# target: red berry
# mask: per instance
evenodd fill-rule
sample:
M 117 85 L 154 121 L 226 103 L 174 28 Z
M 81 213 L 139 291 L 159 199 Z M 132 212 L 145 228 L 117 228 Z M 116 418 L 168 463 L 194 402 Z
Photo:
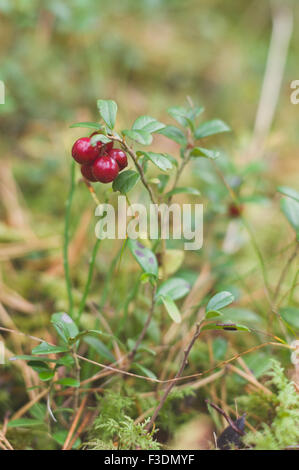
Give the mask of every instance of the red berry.
M 94 147 L 91 145 L 89 137 L 85 137 L 78 139 L 74 144 L 72 148 L 72 155 L 73 157 L 78 163 L 83 164 L 91 165 L 98 156 L 99 154 L 99 150 L 96 146 Z
M 103 183 L 108 183 L 113 181 L 117 177 L 119 170 L 118 164 L 114 159 L 107 155 L 104 155 L 95 161 L 92 167 L 93 176 L 99 181 Z
M 88 181 L 95 182 L 97 181 L 94 176 L 92 172 L 92 166 L 88 165 L 82 165 L 81 168 L 81 172 L 84 178 L 86 178 Z
M 108 152 L 113 149 L 113 143 L 112 141 L 105 144 L 101 143 L 103 142 L 98 141 L 97 144 L 98 148 L 100 152 L 100 154 L 103 154 Z M 90 138 L 96 135 L 100 134 L 100 133 L 96 131 L 97 132 L 93 132 L 90 136 Z
M 242 205 L 238 205 L 234 203 L 231 203 L 228 209 L 229 216 L 233 218 L 237 218 L 241 216 L 243 211 L 243 207 Z
M 108 152 L 108 155 L 116 161 L 118 165 L 120 170 L 124 169 L 128 164 L 127 156 L 125 152 L 123 150 L 119 149 L 113 149 Z

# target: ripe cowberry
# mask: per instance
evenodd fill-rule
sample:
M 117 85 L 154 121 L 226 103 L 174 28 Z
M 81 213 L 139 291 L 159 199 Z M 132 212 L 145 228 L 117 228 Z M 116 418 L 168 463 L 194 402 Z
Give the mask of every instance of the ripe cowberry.
M 92 172 L 95 179 L 103 183 L 108 183 L 113 181 L 117 177 L 119 170 L 118 164 L 114 159 L 107 155 L 103 155 L 105 156 L 100 157 L 96 160 L 92 166 Z
M 126 153 L 123 150 L 119 149 L 113 149 L 108 152 L 108 155 L 116 161 L 118 165 L 120 170 L 124 169 L 128 164 L 127 157 Z
M 84 178 L 86 178 L 88 181 L 95 182 L 97 181 L 92 172 L 92 166 L 88 165 L 82 165 L 81 168 L 81 172 Z
M 79 139 L 74 143 L 74 144 L 72 148 L 72 155 L 73 157 L 78 163 L 83 164 L 91 165 L 99 155 L 99 150 L 96 145 L 95 147 L 91 145 L 89 137 L 84 137 Z
M 229 216 L 233 218 L 237 218 L 241 216 L 243 211 L 243 205 L 233 203 L 229 205 L 228 212 Z
M 113 143 L 112 141 L 105 144 L 101 143 L 103 142 L 98 141 L 97 144 L 97 146 L 101 155 L 110 151 L 113 149 Z M 100 134 L 100 133 L 96 131 L 97 132 L 93 132 L 90 136 L 90 138 L 96 135 Z

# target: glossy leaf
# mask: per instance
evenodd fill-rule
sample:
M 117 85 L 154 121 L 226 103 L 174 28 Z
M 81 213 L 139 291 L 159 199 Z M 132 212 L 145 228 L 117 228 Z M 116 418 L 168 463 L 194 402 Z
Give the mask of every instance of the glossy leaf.
M 80 381 L 77 380 L 73 378 L 69 378 L 65 377 L 65 378 L 60 379 L 55 383 L 68 387 L 76 387 L 76 388 L 80 387 Z
M 299 309 L 295 307 L 283 307 L 285 308 L 281 308 L 279 312 L 284 321 L 297 330 L 299 330 Z
M 172 190 L 168 192 L 167 191 L 167 196 L 172 196 L 178 194 L 184 193 L 186 194 L 197 195 L 197 196 L 201 195 L 200 191 L 198 189 L 190 187 L 177 187 Z
M 76 128 L 80 127 L 85 128 L 89 128 L 95 130 L 100 130 L 104 127 L 102 125 L 96 122 L 80 122 L 71 125 L 70 128 Z
M 167 312 L 171 318 L 175 323 L 181 323 L 181 321 L 182 321 L 180 312 L 177 306 L 171 297 L 167 296 L 162 296 L 164 297 L 161 297 L 163 303 L 165 307 Z
M 285 186 L 281 186 L 277 188 L 277 191 L 293 199 L 298 202 L 299 202 L 299 191 L 297 191 L 291 188 Z
M 114 191 L 118 191 L 123 194 L 127 194 L 136 184 L 140 178 L 139 174 L 136 172 L 132 170 L 127 170 L 118 174 L 117 178 L 113 181 L 112 187 Z
M 145 131 L 139 130 L 124 130 L 122 134 L 142 145 L 149 145 L 151 144 L 153 139 L 151 133 Z
M 101 116 L 107 125 L 110 129 L 113 129 L 115 124 L 117 112 L 117 104 L 112 100 L 98 100 L 97 102 L 97 106 L 101 115 Z
M 51 322 L 59 335 L 66 343 L 72 338 L 76 337 L 76 336 L 79 332 L 78 328 L 74 321 L 72 319 L 67 313 L 63 312 L 58 312 L 60 313 L 56 313 L 51 316 Z
M 280 202 L 281 208 L 282 211 L 291 225 L 295 230 L 298 234 L 299 232 L 299 203 L 293 199 L 287 198 L 282 198 Z
M 148 133 L 152 133 L 160 131 L 166 127 L 165 124 L 164 124 L 149 116 L 139 116 L 141 117 L 137 118 L 132 127 L 132 130 L 140 130 Z
M 200 125 L 195 131 L 195 138 L 198 139 L 225 132 L 227 132 L 231 131 L 230 127 L 224 122 L 222 120 L 216 119 L 214 120 L 208 121 Z
M 215 330 L 234 331 L 243 331 L 250 332 L 249 328 L 243 325 L 232 323 L 209 323 L 211 324 L 207 324 L 202 327 L 201 331 L 210 330 Z
M 207 312 L 211 310 L 219 310 L 225 307 L 230 304 L 235 300 L 233 295 L 229 292 L 225 291 L 221 291 L 223 292 L 218 293 L 211 298 L 207 305 L 206 310 Z
M 174 126 L 167 126 L 158 132 L 158 133 L 165 136 L 170 139 L 174 141 L 182 146 L 186 146 L 187 145 L 187 141 L 186 137 L 182 131 L 178 128 Z
M 60 346 L 53 346 L 49 344 L 46 342 L 42 342 L 42 343 L 33 349 L 32 350 L 32 354 L 39 355 L 55 354 L 56 353 L 67 352 L 68 350 L 68 348 Z
M 217 151 L 215 151 L 200 147 L 194 147 L 191 152 L 190 155 L 193 157 L 201 157 L 208 158 L 214 160 L 220 156 L 220 153 Z
M 151 152 L 142 152 L 151 162 L 161 170 L 164 171 L 168 171 L 168 170 L 172 169 L 172 163 L 167 155 Z
M 132 254 L 145 273 L 151 274 L 158 277 L 158 263 L 155 254 L 148 248 L 147 248 L 138 241 L 137 240 L 129 239 L 128 242 L 128 246 Z
M 192 286 L 185 280 L 177 277 L 173 277 L 163 282 L 158 289 L 156 295 L 156 299 L 162 301 L 161 297 L 169 296 L 172 300 L 176 300 L 181 298 L 188 294 Z

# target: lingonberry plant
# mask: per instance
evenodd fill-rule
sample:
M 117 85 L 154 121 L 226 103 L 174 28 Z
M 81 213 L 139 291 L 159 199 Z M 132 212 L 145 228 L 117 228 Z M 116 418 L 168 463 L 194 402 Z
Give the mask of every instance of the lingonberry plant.
M 241 171 L 226 164 L 220 151 L 206 147 L 211 136 L 230 131 L 229 126 L 219 119 L 198 123 L 204 109 L 190 102 L 186 107 L 178 106 L 169 108 L 168 113 L 177 124 L 165 124 L 148 115 L 138 117 L 130 129 L 116 130 L 117 106 L 113 100 L 98 100 L 97 104 L 101 118 L 101 122 L 81 122 L 71 126 L 93 130 L 92 134 L 78 139 L 72 147 L 71 182 L 65 217 L 64 264 L 69 305 L 68 312 L 53 313 L 51 323 L 57 334 L 57 345 L 42 341 L 32 350 L 32 354 L 17 357 L 26 361 L 38 373 L 40 380 L 47 383 L 47 414 L 54 438 L 64 449 L 79 446 L 80 427 L 75 434 L 76 423 L 85 408 L 89 406 L 83 427 L 93 423 L 93 418 L 97 413 L 97 396 L 101 393 L 100 413 L 91 432 L 90 448 L 113 448 L 116 441 L 118 448 L 158 448 L 163 439 L 154 436 L 155 422 L 165 431 L 168 423 L 175 427 L 180 421 L 173 409 L 197 388 L 225 375 L 225 366 L 243 354 L 236 354 L 229 360 L 225 359 L 226 339 L 215 335 L 209 351 L 219 362 L 204 370 L 199 345 L 195 353 L 193 346 L 207 342 L 204 336 L 206 331 L 222 332 L 226 334 L 241 332 L 256 334 L 258 338 L 265 333 L 269 341 L 250 350 L 254 351 L 264 346 L 289 348 L 288 343 L 293 329 L 299 326 L 292 312 L 292 301 L 298 273 L 292 282 L 287 299 L 280 296 L 284 279 L 298 252 L 299 226 L 298 193 L 290 188 L 278 188 L 283 195 L 282 210 L 296 233 L 293 252 L 288 260 L 274 289 L 268 278 L 264 258 L 256 241 L 255 234 L 244 214 L 244 208 L 251 198 L 242 194 L 242 186 L 246 175 L 260 170 L 247 167 Z M 186 167 L 199 158 L 210 162 L 210 174 L 204 178 L 205 166 L 202 167 L 203 191 L 210 195 L 214 206 L 207 216 L 211 219 L 216 218 L 217 208 L 224 203 L 223 214 L 244 226 L 258 261 L 269 306 L 265 316 L 267 331 L 263 333 L 252 326 L 252 315 L 229 308 L 238 294 L 234 288 L 225 287 L 220 256 L 218 260 L 218 279 L 214 290 L 209 289 L 210 277 L 206 276 L 207 287 L 182 269 L 178 276 L 185 254 L 181 249 L 173 249 L 162 239 L 152 241 L 146 237 L 142 240 L 126 239 L 110 267 L 103 288 L 103 297 L 97 305 L 88 300 L 101 239 L 97 239 L 92 252 L 85 286 L 79 298 L 72 284 L 68 253 L 71 210 L 76 180 L 75 164 L 80 163 L 83 180 L 98 204 L 97 185 L 112 183 L 112 192 L 126 195 L 138 184 L 147 195 L 149 202 L 170 204 L 176 195 L 183 194 L 195 198 L 201 197 L 197 187 L 181 186 L 181 178 Z M 140 273 L 121 300 L 117 321 L 111 327 L 105 319 L 100 320 L 106 331 L 98 327 L 99 313 L 106 301 L 109 284 L 115 282 L 113 274 L 119 262 L 129 256 L 129 251 L 139 265 Z M 153 142 L 154 134 L 160 134 L 179 145 L 179 160 L 171 155 L 147 149 Z M 129 320 L 130 303 L 141 296 L 143 314 L 139 320 L 137 310 L 133 326 Z M 94 322 L 86 327 L 82 315 L 87 309 L 94 313 Z M 89 347 L 105 359 L 105 363 L 99 363 L 89 351 Z M 256 377 L 247 369 L 243 376 L 256 385 Z M 66 428 L 70 412 L 74 426 L 68 432 Z M 156 392 L 146 390 L 144 383 L 157 387 Z M 216 252 L 216 243 L 208 254 L 212 258 Z M 109 391 L 109 384 L 120 393 L 114 394 Z M 203 289 L 199 302 L 196 294 L 198 289 Z M 157 175 L 152 176 L 151 166 L 156 169 Z M 183 384 L 187 377 L 189 386 L 185 389 Z M 11 424 L 17 426 L 21 423 L 16 420 Z M 181 313 L 182 298 L 186 298 Z M 179 331 L 183 333 L 177 344 Z M 163 413 L 167 413 L 167 418 L 163 420 Z

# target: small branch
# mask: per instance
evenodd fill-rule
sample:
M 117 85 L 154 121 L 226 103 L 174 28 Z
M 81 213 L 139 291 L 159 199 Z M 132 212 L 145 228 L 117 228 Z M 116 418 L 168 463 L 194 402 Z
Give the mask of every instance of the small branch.
M 75 363 L 75 367 L 76 379 L 80 384 L 80 371 L 81 369 L 79 361 L 78 356 L 75 351 L 75 348 L 72 352 L 72 356 L 73 356 Z M 78 409 L 79 401 L 79 389 L 77 386 L 75 391 L 74 398 L 74 409 L 75 413 Z
M 153 204 L 157 204 L 152 190 L 145 178 L 145 175 L 142 167 L 138 161 L 138 159 L 134 151 L 131 147 L 129 147 L 125 140 L 121 140 L 121 144 L 126 152 L 129 153 L 129 154 L 134 162 L 135 166 L 138 171 L 140 175 L 141 180 L 145 188 L 146 189 Z
M 70 429 L 66 439 L 63 446 L 62 450 L 67 450 L 68 447 L 79 420 L 81 416 L 85 406 L 88 396 L 86 395 L 83 399 L 81 403 L 80 407 L 73 421 Z
M 184 356 L 180 367 L 174 379 L 178 379 L 182 374 L 186 366 L 188 361 L 188 357 L 195 342 L 198 338 L 200 334 L 200 323 L 196 324 L 196 329 L 191 341 L 187 347 L 184 351 Z M 153 414 L 151 419 L 147 425 L 146 428 L 147 431 L 150 431 L 157 417 L 167 398 L 169 394 L 173 388 L 176 382 L 172 381 L 167 387 L 162 397 Z
M 204 401 L 208 404 L 224 417 L 233 430 L 240 435 L 243 436 L 245 435 L 244 431 L 243 431 L 237 427 L 237 426 L 234 422 L 224 410 L 223 410 L 217 405 L 207 400 Z
M 139 347 L 145 336 L 151 322 L 154 313 L 155 301 L 155 297 L 157 288 L 156 283 L 153 287 L 152 292 L 152 299 L 151 306 L 147 319 L 143 328 L 137 340 L 133 349 L 128 356 L 128 359 L 131 360 L 133 359 Z

